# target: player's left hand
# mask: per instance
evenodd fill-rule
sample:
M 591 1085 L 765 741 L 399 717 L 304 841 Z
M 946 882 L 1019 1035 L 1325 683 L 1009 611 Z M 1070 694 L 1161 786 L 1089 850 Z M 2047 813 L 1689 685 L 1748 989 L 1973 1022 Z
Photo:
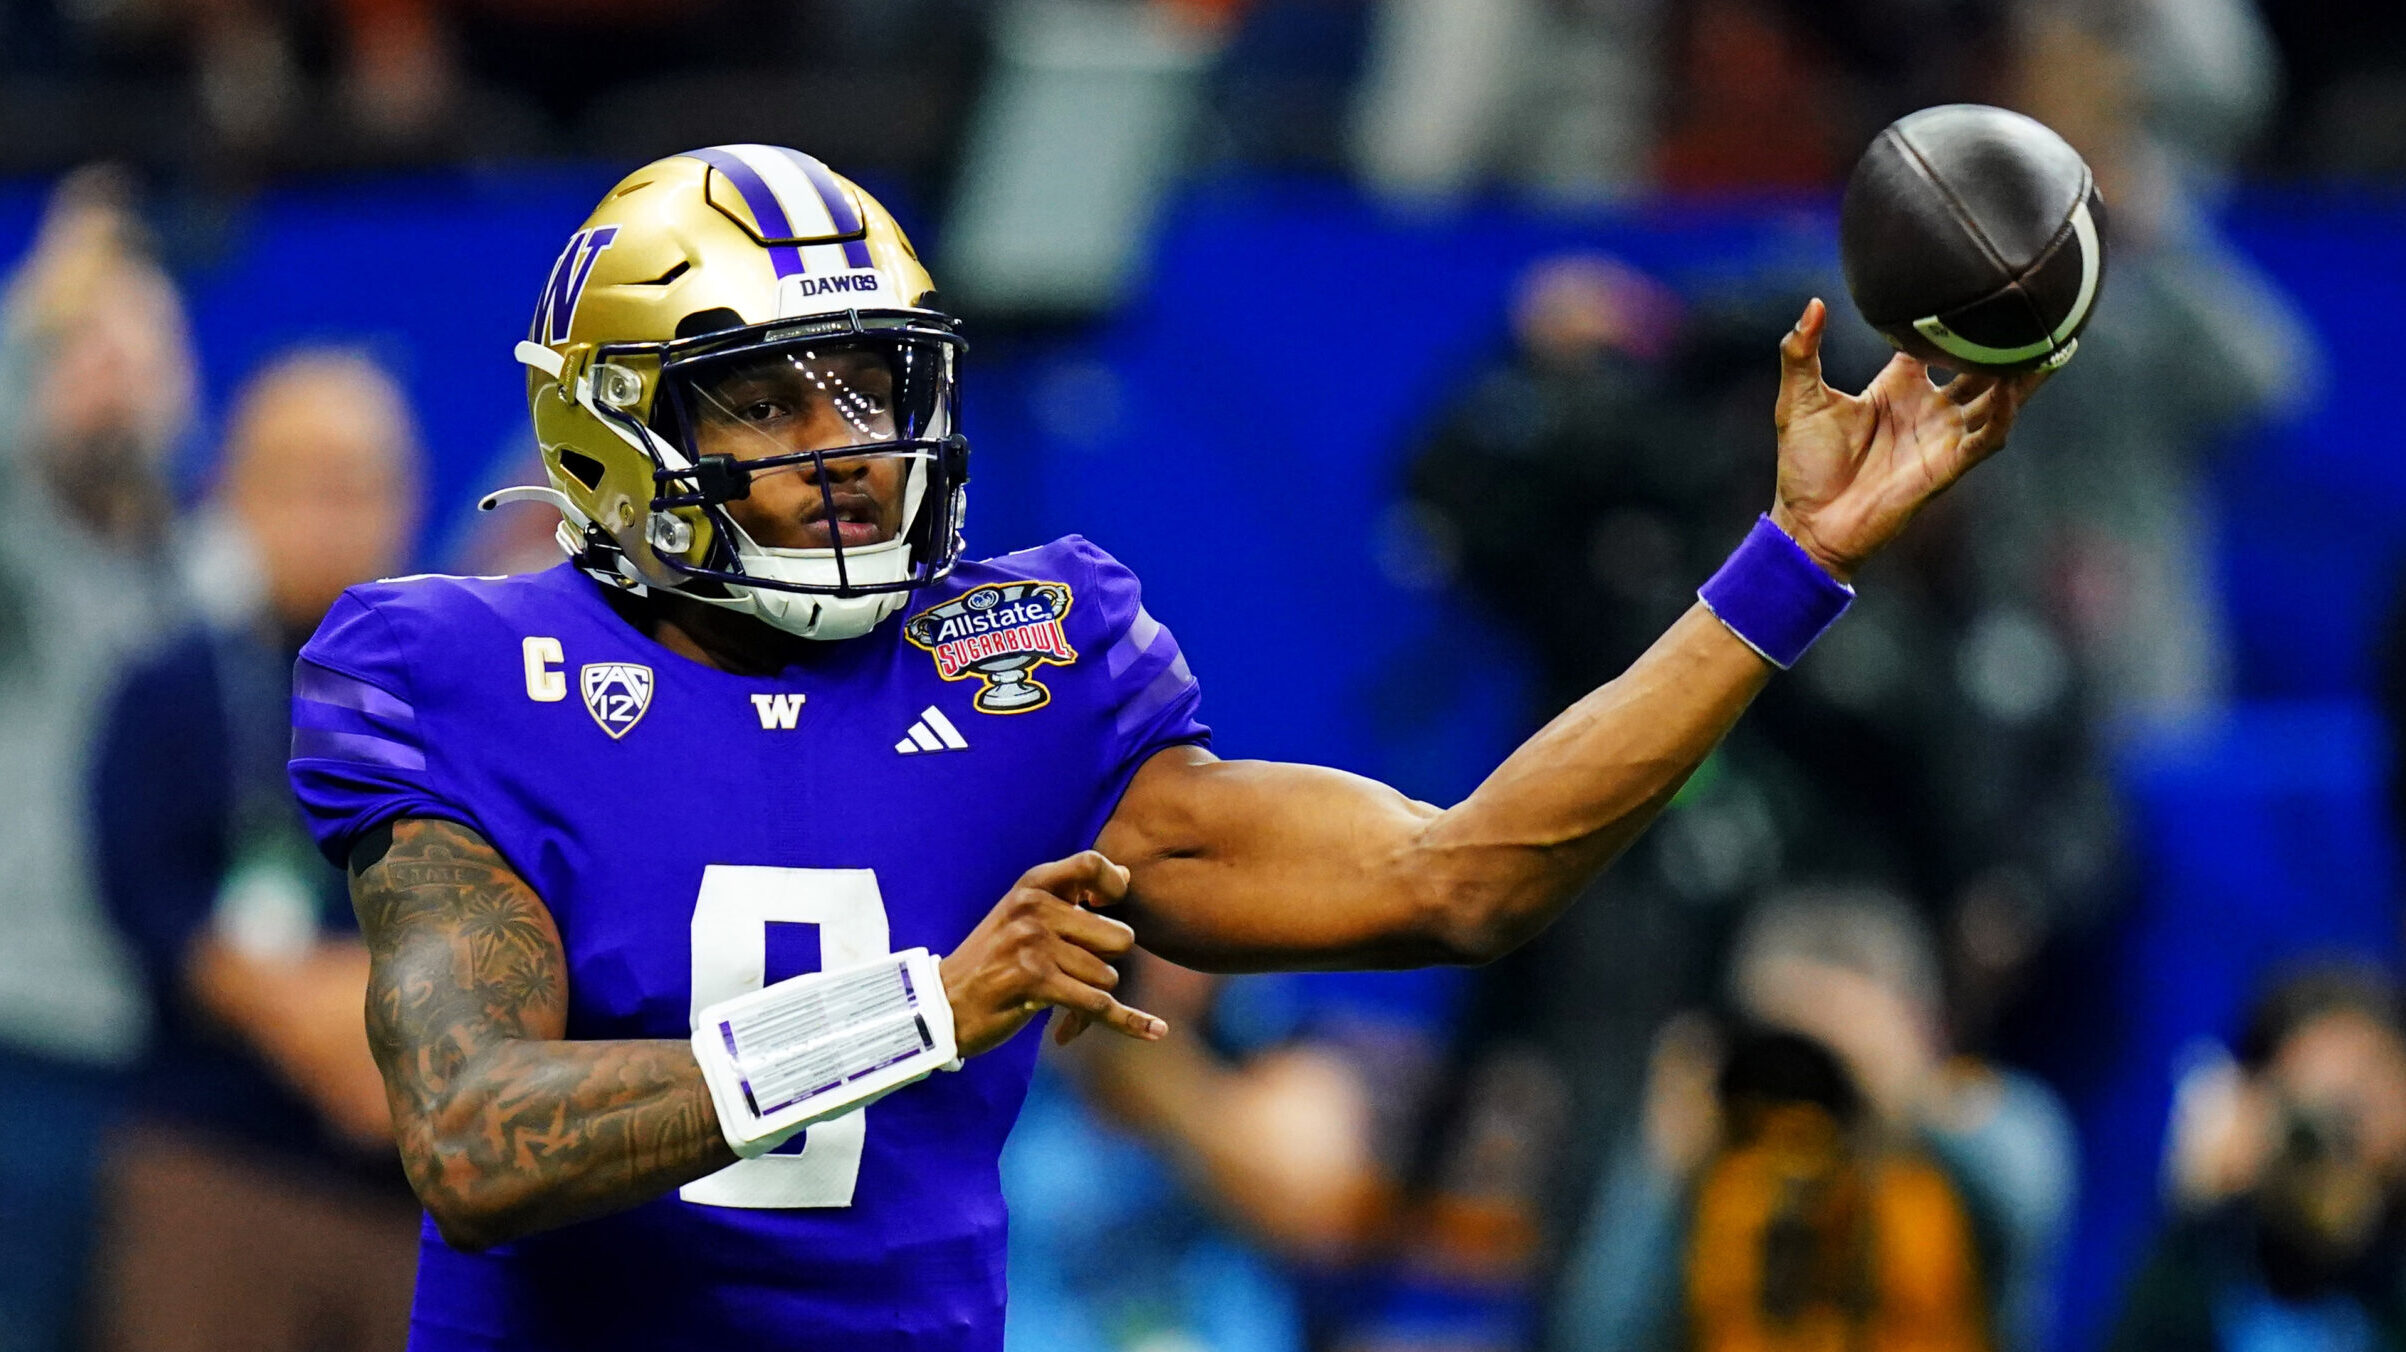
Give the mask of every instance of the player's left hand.
M 1906 354 L 1894 356 L 1860 396 L 1843 394 L 1823 381 L 1819 350 L 1828 308 L 1815 298 L 1781 345 L 1782 383 L 1775 414 L 1780 450 L 1773 520 L 1829 573 L 1843 581 L 1899 532 L 1920 508 L 1984 458 L 2001 448 L 2022 406 L 2048 375 L 2039 371 L 2004 377 L 1964 373 L 1942 387 L 1931 383 L 1929 365 Z

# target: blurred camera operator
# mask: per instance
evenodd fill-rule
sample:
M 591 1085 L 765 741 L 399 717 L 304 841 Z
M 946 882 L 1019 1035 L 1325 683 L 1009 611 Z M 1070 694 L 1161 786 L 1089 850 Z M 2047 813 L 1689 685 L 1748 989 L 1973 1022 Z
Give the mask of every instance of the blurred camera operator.
M 0 1141 L 0 1347 L 50 1352 L 69 1341 L 87 1252 L 96 1143 L 115 1114 L 118 1069 L 139 1051 L 145 1025 L 141 995 L 97 902 L 83 788 L 105 696 L 130 656 L 158 635 L 175 608 L 166 555 L 164 465 L 191 423 L 195 370 L 181 305 L 172 282 L 148 254 L 124 184 L 108 171 L 87 170 L 64 180 L 54 195 L 30 254 L 9 284 L 0 333 L 0 506 L 0 760 L 0 928 Z
M 2050 1090 L 2026 1076 L 1946 1054 L 1936 955 L 1910 907 L 1870 889 L 1805 889 L 1773 896 L 1750 917 L 1731 958 L 1728 990 L 1740 1032 L 1727 1039 L 1700 1014 L 1673 1019 L 1658 1038 L 1640 1133 L 1616 1161 L 1565 1281 L 1553 1345 L 1567 1349 L 1741 1348 L 2017 1348 L 2046 1344 L 2054 1271 L 2071 1210 L 2075 1149 L 2067 1115 Z M 1876 1263 L 1812 1282 L 1780 1264 L 1836 1244 L 1846 1234 L 1881 1256 Z M 1780 1177 L 1829 1204 L 1825 1212 L 1779 1196 Z
M 1816 1040 L 1789 1031 L 1748 1030 L 1735 1037 L 1714 1078 L 1722 1139 L 1696 1173 L 1682 1265 L 1686 1345 L 1704 1352 L 1815 1352 L 1845 1348 L 1970 1352 L 1990 1346 L 1979 1305 L 1980 1280 L 1968 1216 L 1953 1188 L 1924 1154 L 1885 1137 L 1840 1058 Z
M 213 543 L 209 619 L 145 660 L 115 702 L 92 794 L 108 902 L 141 959 L 159 1013 L 156 1039 L 133 1092 L 132 1119 L 110 1154 L 106 1345 L 124 1349 L 400 1349 L 406 1337 L 418 1214 L 399 1169 L 386 1104 L 360 1016 L 369 965 L 339 875 L 316 858 L 284 780 L 291 673 L 298 648 L 345 585 L 396 571 L 412 527 L 416 470 L 413 419 L 391 376 L 360 354 L 319 349 L 290 355 L 255 376 L 235 402 L 219 490 L 201 534 Z
M 2298 972 L 2271 988 L 2248 1017 L 2233 1075 L 2202 1065 L 2188 1077 L 2174 1126 L 2170 1180 L 2180 1214 L 2160 1237 L 2126 1301 L 2112 1345 L 2119 1352 L 2272 1352 L 2293 1347 L 2353 1352 L 2406 1348 L 2406 1058 L 2396 986 L 2370 964 L 2333 962 Z

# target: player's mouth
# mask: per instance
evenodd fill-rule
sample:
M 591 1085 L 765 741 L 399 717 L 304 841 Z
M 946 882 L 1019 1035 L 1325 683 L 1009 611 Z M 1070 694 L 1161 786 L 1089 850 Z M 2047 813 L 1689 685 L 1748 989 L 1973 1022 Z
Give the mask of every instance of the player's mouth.
M 801 525 L 801 548 L 829 548 L 838 542 L 848 548 L 879 544 L 885 534 L 882 516 L 875 498 L 867 494 L 839 490 L 832 494 L 833 510 L 832 525 L 825 497 L 813 502 L 805 511 Z

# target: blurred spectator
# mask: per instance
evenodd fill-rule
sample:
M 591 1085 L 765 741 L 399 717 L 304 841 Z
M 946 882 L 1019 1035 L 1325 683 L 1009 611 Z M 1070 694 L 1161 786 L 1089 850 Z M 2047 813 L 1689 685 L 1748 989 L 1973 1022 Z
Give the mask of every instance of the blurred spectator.
M 119 180 L 91 170 L 65 180 L 54 195 L 31 253 L 9 284 L 1 329 L 0 500 L 9 526 L 0 532 L 0 803 L 0 1094 L 0 1346 L 46 1352 L 65 1346 L 84 1268 L 96 1144 L 114 1115 L 118 1068 L 139 1052 L 146 1020 L 141 994 L 99 907 L 83 788 L 106 696 L 132 654 L 167 626 L 175 604 L 164 550 L 168 502 L 161 475 L 192 418 L 194 367 L 176 289 L 148 255 Z
M 1525 0 L 1385 0 L 1369 32 L 1362 77 L 1353 111 L 1351 145 L 1356 169 L 1367 183 L 1386 192 L 1422 196 L 1460 196 L 1478 187 L 1498 166 L 1514 133 L 1518 98 L 1541 43 L 1542 7 Z
M 2091 162 L 2108 209 L 2112 272 L 2080 350 L 2016 429 L 2014 454 L 2000 458 L 1982 491 L 2016 505 L 1997 524 L 1992 567 L 2015 574 L 2015 590 L 2044 597 L 2066 631 L 2100 713 L 2165 720 L 2215 709 L 2229 696 L 2230 656 L 2210 552 L 2214 529 L 2205 470 L 2232 434 L 2297 407 L 2315 391 L 2317 352 L 2291 301 L 2223 238 L 2207 212 L 2233 157 L 2260 127 L 2275 79 L 2259 19 L 2244 0 L 2128 0 L 2121 4 L 2027 3 L 2016 21 L 2008 103 L 2057 129 Z
M 1012 0 L 997 7 L 994 62 L 969 129 L 944 235 L 945 294 L 954 309 L 984 317 L 1043 323 L 1110 310 L 1131 292 L 1156 218 L 1183 166 L 1222 34 L 1176 6 L 1092 0 Z
M 1292 1269 L 1249 1242 L 1193 1195 L 1152 1143 L 1096 1114 L 1059 1057 L 1045 1057 L 1002 1156 L 1002 1177 L 1011 1208 L 1008 1264 L 1011 1286 L 1004 1349 L 1011 1352 L 1305 1352 L 1304 1318 Z
M 141 957 L 158 1012 L 158 1031 L 108 1168 L 105 1346 L 133 1352 L 400 1348 L 405 1343 L 419 1215 L 397 1163 L 384 1094 L 360 1018 L 368 967 L 340 874 L 316 858 L 284 777 L 294 656 L 344 586 L 393 572 L 403 558 L 415 505 L 416 452 L 411 414 L 392 379 L 364 356 L 320 349 L 269 365 L 237 397 L 210 528 L 250 563 L 247 605 L 221 597 L 208 620 L 140 664 L 117 695 L 92 793 L 109 905 Z
M 2234 1078 L 2209 1068 L 2191 1075 L 2175 1125 L 2171 1179 L 2177 1212 L 2130 1290 L 2112 1345 L 2119 1352 L 2268 1352 L 2304 1349 L 2356 1352 L 2406 1348 L 2406 1085 L 2406 1045 L 2394 983 L 2370 965 L 2340 962 L 2303 970 L 2274 985 L 2251 1013 L 2240 1040 Z M 2196 1082 L 2199 1073 L 2221 1080 L 2211 1093 Z
M 1841 1063 L 1820 1043 L 1785 1032 L 1741 1035 L 1725 1057 L 1715 1082 L 1724 1140 L 1698 1176 L 1684 1260 L 1686 1335 L 1682 1345 L 1709 1352 L 1856 1347 L 1933 1350 L 1986 1348 L 1968 1218 L 1947 1184 L 1923 1157 L 1863 1139 L 1861 1105 Z
M 1830 1347 L 2026 1348 L 2047 1345 L 2055 1270 L 2071 1213 L 2074 1148 L 2067 1115 L 2053 1093 L 2032 1078 L 1947 1053 L 1935 950 L 1907 906 L 1876 891 L 1818 890 L 1776 896 L 1751 918 L 1733 954 L 1728 991 L 1741 1031 L 1727 1044 L 1700 1015 L 1672 1020 L 1658 1039 L 1638 1138 L 1623 1148 L 1591 1216 L 1557 1310 L 1555 1345 L 1567 1349 Z
M 1459 972 L 1332 974 L 1218 980 L 1142 956 L 1133 974 L 1147 1002 L 1179 1031 L 1163 1043 L 1140 1046 L 1104 1038 L 1081 1044 L 1077 1058 L 1087 1090 L 1108 1113 L 1160 1150 L 1192 1199 L 1284 1266 L 1310 1347 L 1368 1352 L 1440 1347 L 1462 1352 L 1526 1348 L 1536 1330 L 1540 1189 L 1560 1148 L 1564 1093 L 1551 1068 L 1524 1047 L 1487 1046 L 1476 1064 L 1448 1064 L 1449 1044 L 1465 981 Z

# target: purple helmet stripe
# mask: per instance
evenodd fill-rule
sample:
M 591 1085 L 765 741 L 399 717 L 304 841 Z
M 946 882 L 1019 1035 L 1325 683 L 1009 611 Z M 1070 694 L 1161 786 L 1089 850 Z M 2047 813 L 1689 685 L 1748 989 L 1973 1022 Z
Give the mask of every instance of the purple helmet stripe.
M 730 151 L 716 147 L 686 152 L 726 175 L 736 187 L 763 234 L 771 238 L 791 238 L 792 226 L 777 195 L 752 167 Z M 806 271 L 799 246 L 771 245 L 769 251 L 776 275 L 781 278 L 801 274 Z
M 863 224 L 850 199 L 840 183 L 824 163 L 807 154 L 780 147 L 779 149 L 802 169 L 826 206 L 837 233 L 841 235 L 859 235 L 863 233 Z M 844 241 L 845 260 L 853 268 L 871 268 L 873 263 L 864 238 L 855 238 Z

